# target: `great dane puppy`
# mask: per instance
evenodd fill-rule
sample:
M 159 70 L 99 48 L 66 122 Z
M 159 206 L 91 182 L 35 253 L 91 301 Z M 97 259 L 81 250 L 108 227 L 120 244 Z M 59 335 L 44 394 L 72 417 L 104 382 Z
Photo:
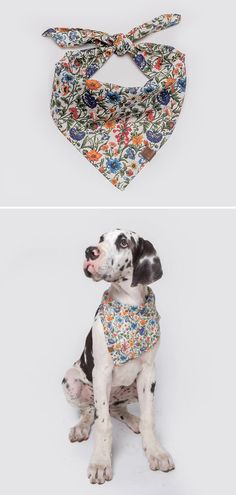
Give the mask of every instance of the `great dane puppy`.
M 80 422 L 70 430 L 69 437 L 71 442 L 87 440 L 94 422 L 95 428 L 95 443 L 88 471 L 89 482 L 101 484 L 112 479 L 111 451 L 112 447 L 112 428 L 110 416 L 114 417 L 124 423 L 136 433 L 141 433 L 144 451 L 147 457 L 151 470 L 169 471 L 175 467 L 171 457 L 161 445 L 156 435 L 154 424 L 155 420 L 154 413 L 155 369 L 155 357 L 159 341 L 149 350 L 143 353 L 137 358 L 129 360 L 120 366 L 115 366 L 105 340 L 103 325 L 98 311 L 95 317 L 93 325 L 87 336 L 84 349 L 80 358 L 66 374 L 62 381 L 63 387 L 67 400 L 80 411 Z M 138 306 L 144 304 L 149 284 L 159 279 L 163 275 L 160 260 L 153 245 L 133 232 L 117 229 L 101 236 L 98 244 L 87 248 L 85 254 L 84 271 L 86 276 L 96 281 L 104 280 L 111 284 L 107 293 L 113 300 L 125 305 Z M 127 410 L 127 404 L 139 401 L 140 409 L 140 418 L 136 417 Z

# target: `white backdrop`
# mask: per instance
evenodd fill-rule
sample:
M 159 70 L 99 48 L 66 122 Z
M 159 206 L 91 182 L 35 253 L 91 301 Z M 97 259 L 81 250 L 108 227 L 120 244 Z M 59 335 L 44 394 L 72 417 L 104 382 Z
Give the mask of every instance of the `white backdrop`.
M 0 247 L 1 321 L 0 373 L 1 387 L 1 467 L 0 490 L 5 495 L 26 495 L 92 493 L 121 493 L 177 495 L 218 495 L 235 492 L 235 344 L 235 286 L 236 272 L 235 259 L 236 245 L 235 228 L 236 212 L 202 211 L 99 211 L 0 211 L 0 228 L 2 239 Z M 64 372 L 80 355 L 85 339 L 106 283 L 94 283 L 83 275 L 82 266 L 84 249 L 92 243 L 96 243 L 101 233 L 119 226 L 135 230 L 155 244 L 162 262 L 164 277 L 153 285 L 161 318 L 162 341 L 157 361 L 157 423 L 162 441 L 172 454 L 176 463 L 176 470 L 170 473 L 150 472 L 142 450 L 140 436 L 136 435 L 114 420 L 114 480 L 103 487 L 90 487 L 86 477 L 86 471 L 92 447 L 92 439 L 82 444 L 70 445 L 67 439 L 68 428 L 76 422 L 77 414 L 65 401 L 60 383 Z
M 232 0 L 225 0 L 223 5 L 212 0 L 204 1 L 175 0 L 138 2 L 123 0 L 113 2 L 106 0 L 83 2 L 72 0 L 66 3 L 55 0 L 35 2 L 28 0 L 18 2 L 5 2 L 2 11 L 3 20 L 1 28 L 2 49 L 1 54 L 1 132 L 0 205 L 66 205 L 168 205 L 236 205 L 235 184 L 236 176 L 234 158 L 235 108 L 234 87 L 235 75 L 235 23 Z M 176 12 L 182 14 L 182 22 L 177 26 L 146 38 L 145 40 L 172 45 L 185 52 L 188 75 L 188 83 L 185 103 L 174 133 L 159 153 L 129 186 L 125 192 L 118 191 L 63 137 L 54 124 L 49 112 L 49 106 L 54 67 L 64 52 L 49 39 L 41 37 L 41 33 L 49 27 L 61 26 L 88 27 L 113 33 L 128 32 L 131 28 L 166 12 Z M 97 74 L 97 79 L 130 86 L 143 84 L 146 80 L 128 56 L 118 57 L 114 55 Z

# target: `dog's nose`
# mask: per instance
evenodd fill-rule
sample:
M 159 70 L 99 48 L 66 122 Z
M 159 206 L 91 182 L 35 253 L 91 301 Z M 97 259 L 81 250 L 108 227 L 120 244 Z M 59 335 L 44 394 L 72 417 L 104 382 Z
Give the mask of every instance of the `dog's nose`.
M 88 247 L 85 251 L 85 255 L 87 260 L 94 260 L 98 258 L 100 254 L 100 252 L 98 248 L 93 246 Z

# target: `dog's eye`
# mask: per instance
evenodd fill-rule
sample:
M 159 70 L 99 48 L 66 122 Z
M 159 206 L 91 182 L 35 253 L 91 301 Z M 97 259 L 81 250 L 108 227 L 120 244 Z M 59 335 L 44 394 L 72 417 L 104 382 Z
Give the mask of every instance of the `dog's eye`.
M 128 244 L 127 239 L 123 238 L 120 240 L 120 246 L 123 248 L 127 248 L 128 246 Z

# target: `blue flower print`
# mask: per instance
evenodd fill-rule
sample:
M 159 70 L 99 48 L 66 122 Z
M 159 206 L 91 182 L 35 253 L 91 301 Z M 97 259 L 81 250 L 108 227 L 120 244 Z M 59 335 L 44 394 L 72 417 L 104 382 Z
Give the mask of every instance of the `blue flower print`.
M 85 92 L 84 97 L 83 95 L 83 100 L 85 104 L 89 107 L 93 109 L 94 108 L 97 106 L 97 102 L 95 98 L 88 92 Z
M 146 160 L 142 155 L 139 159 L 138 163 L 141 165 L 146 162 Z
M 66 72 L 62 75 L 61 81 L 62 80 L 63 83 L 69 83 L 74 81 L 74 77 L 73 75 Z
M 129 87 L 128 89 L 129 93 L 134 94 L 136 94 L 138 90 L 138 88 L 136 87 Z
M 153 143 L 157 143 L 160 142 L 163 136 L 162 133 L 156 133 L 150 130 L 146 132 L 147 139 L 151 142 Z
M 42 35 L 42 36 L 46 36 L 44 37 L 48 36 L 53 33 L 56 33 L 56 30 L 52 28 L 50 28 L 46 30 Z
M 180 78 L 179 80 L 178 78 L 177 85 L 177 86 L 180 92 L 185 92 L 186 88 L 186 78 Z
M 123 363 L 124 362 L 128 361 L 128 357 L 125 355 L 121 353 L 120 354 L 120 359 Z
M 86 77 L 88 78 L 92 76 L 98 69 L 99 67 L 97 65 L 93 64 L 94 65 L 89 65 L 91 66 L 87 67 L 86 72 Z
M 168 91 L 168 90 L 165 89 L 161 91 L 157 99 L 158 99 L 159 102 L 163 105 L 167 105 L 169 103 L 170 99 L 170 95 Z
M 69 132 L 70 136 L 73 140 L 78 141 L 83 139 L 85 135 L 85 132 L 81 131 L 79 131 L 76 127 L 72 127 Z
M 134 59 L 135 62 L 141 70 L 142 69 L 145 67 L 146 63 L 145 59 L 142 54 L 137 54 Z
M 144 93 L 148 94 L 155 90 L 157 86 L 157 84 L 156 83 L 152 81 L 148 81 L 145 85 L 143 89 Z
M 108 90 L 106 97 L 109 102 L 115 104 L 119 103 L 119 102 L 121 98 L 121 97 L 117 92 L 109 91 Z
M 121 167 L 121 163 L 118 159 L 114 158 L 116 159 L 110 159 L 107 161 L 107 165 L 110 171 L 114 173 L 118 171 L 118 169 L 119 171 Z
M 74 30 L 72 31 L 70 31 L 68 35 L 70 40 L 74 42 L 75 42 L 78 37 L 78 33 Z
M 133 148 L 129 147 L 130 148 L 127 148 L 125 153 L 125 157 L 128 158 L 134 159 L 135 155 L 135 150 Z
M 57 33 L 57 31 L 54 35 L 53 34 L 54 38 L 56 41 L 57 42 L 61 42 L 66 41 L 66 35 L 63 33 Z

